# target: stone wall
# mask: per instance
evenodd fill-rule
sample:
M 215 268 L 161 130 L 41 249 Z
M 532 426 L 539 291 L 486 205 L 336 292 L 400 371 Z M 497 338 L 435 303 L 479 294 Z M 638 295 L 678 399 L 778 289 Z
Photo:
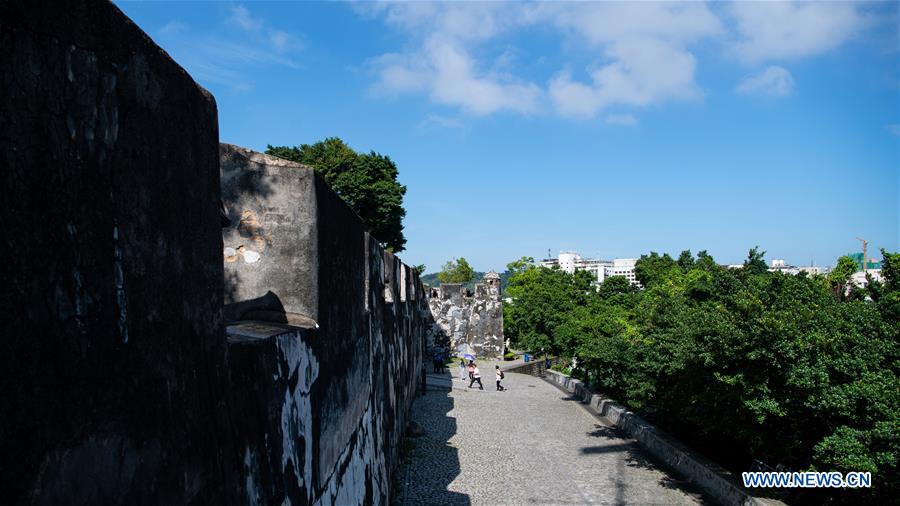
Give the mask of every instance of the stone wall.
M 532 357 L 529 362 L 518 362 L 501 364 L 501 369 L 507 372 L 523 374 L 539 377 L 545 377 L 546 365 L 546 359 L 542 357 Z M 550 361 L 552 366 L 561 363 L 562 361 L 560 357 L 551 357 Z
M 422 287 L 413 273 L 366 234 L 358 218 L 309 170 L 293 188 L 307 192 L 269 204 L 260 189 L 281 179 L 265 176 L 243 204 L 230 206 L 228 220 L 222 211 L 216 105 L 214 99 L 111 3 L 99 0 L 4 2 L 0 25 L 0 174 L 7 259 L 2 265 L 0 365 L 0 489 L 3 504 L 353 504 L 385 502 L 408 409 L 420 380 L 425 327 L 429 316 Z M 229 301 L 227 315 L 236 322 L 225 332 L 223 284 Z M 282 272 L 256 276 L 262 269 L 284 262 Z
M 0 19 L 0 191 L 3 195 L 4 247 L 9 254 L 2 267 L 0 365 L 0 494 L 5 504 L 65 504 L 219 502 L 230 494 L 227 478 L 235 472 L 220 462 L 231 450 L 218 436 L 226 415 L 218 401 L 226 395 L 221 310 L 222 273 L 219 198 L 217 113 L 215 100 L 111 3 L 85 0 L 4 2 Z
M 430 298 L 429 305 L 434 323 L 428 331 L 427 344 L 429 354 L 439 350 L 448 350 L 452 353 L 461 355 L 467 353 L 486 358 L 497 359 L 502 357 L 504 349 L 502 307 L 499 276 L 495 273 L 488 273 L 483 283 L 476 284 L 473 291 L 459 284 L 446 283 L 434 288 L 428 288 Z
M 413 270 L 380 247 L 348 206 L 308 167 L 229 145 L 221 145 L 223 201 L 232 224 L 223 230 L 227 305 L 224 313 L 235 322 L 229 327 L 229 353 L 234 371 L 254 371 L 234 381 L 241 398 L 237 404 L 251 403 L 263 392 L 273 399 L 267 406 L 268 415 L 254 430 L 245 449 L 248 490 L 264 504 L 316 502 L 334 504 L 385 502 L 390 493 L 390 474 L 396 463 L 407 412 L 421 380 L 424 333 L 430 315 L 422 286 Z

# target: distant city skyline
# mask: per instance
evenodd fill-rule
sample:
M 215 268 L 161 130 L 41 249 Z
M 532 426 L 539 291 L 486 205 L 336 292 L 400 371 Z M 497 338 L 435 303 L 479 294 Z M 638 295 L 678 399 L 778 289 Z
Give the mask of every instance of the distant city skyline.
M 720 264 L 740 263 L 753 245 L 795 264 L 833 265 L 838 256 L 860 250 L 856 237 L 869 239 L 869 256 L 879 257 L 878 249 L 900 250 L 900 20 L 897 2 L 571 3 L 120 2 L 115 3 L 217 98 L 221 140 L 261 151 L 268 145 L 298 145 L 337 135 L 358 151 L 377 150 L 396 161 L 406 194 L 407 264 L 425 264 L 431 273 L 452 257 L 466 257 L 477 271 L 502 270 L 512 259 L 572 248 L 591 256 L 636 258 L 650 252 L 708 251 Z

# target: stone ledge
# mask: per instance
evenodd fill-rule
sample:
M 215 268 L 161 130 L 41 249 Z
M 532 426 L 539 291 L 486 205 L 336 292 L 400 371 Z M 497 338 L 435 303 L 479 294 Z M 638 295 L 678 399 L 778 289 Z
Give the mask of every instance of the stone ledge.
M 552 370 L 546 370 L 544 380 L 571 394 L 589 407 L 592 412 L 640 443 L 649 453 L 669 466 L 696 485 L 717 502 L 729 505 L 751 505 L 766 506 L 785 505 L 776 499 L 755 497 L 742 487 L 737 478 L 726 470 L 698 454 L 667 434 L 611 399 L 593 392 L 581 381 Z

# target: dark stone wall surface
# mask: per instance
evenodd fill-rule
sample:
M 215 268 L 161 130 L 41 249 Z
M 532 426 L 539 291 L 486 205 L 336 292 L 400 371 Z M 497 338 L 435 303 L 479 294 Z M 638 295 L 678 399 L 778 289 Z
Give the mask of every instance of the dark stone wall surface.
M 421 379 L 425 328 L 429 325 L 427 299 L 415 274 L 368 235 L 358 217 L 310 170 L 255 154 L 235 172 L 239 185 L 221 182 L 216 101 L 111 3 L 99 0 L 0 2 L 0 174 L 7 259 L 0 268 L 0 331 L 0 504 L 132 505 L 233 504 L 375 504 L 387 502 L 408 411 Z M 225 195 L 229 226 L 223 227 L 222 187 Z
M 291 504 L 382 504 L 390 498 L 391 474 L 395 466 L 409 408 L 421 382 L 424 337 L 430 315 L 424 291 L 415 272 L 381 247 L 365 230 L 359 217 L 309 168 L 233 146 L 222 145 L 223 198 L 230 217 L 257 216 L 267 242 L 258 259 L 230 258 L 232 251 L 225 249 L 226 291 L 235 294 L 225 312 L 238 317 L 228 326 L 229 359 L 236 406 L 265 407 L 268 416 L 243 437 L 246 491 L 249 503 L 280 505 L 287 498 Z M 241 223 L 233 221 L 224 232 L 226 248 L 249 239 L 240 234 Z M 252 313 L 230 310 L 266 296 L 269 310 Z M 284 269 L 275 264 L 287 262 L 296 250 L 303 250 L 305 269 Z M 276 228 L 267 214 L 292 217 Z M 288 203 L 283 195 L 301 195 L 305 198 Z M 301 307 L 307 320 L 292 317 Z M 264 321 L 247 315 L 267 316 Z M 261 405 L 259 398 L 271 399 Z
M 0 503 L 11 504 L 168 504 L 227 502 L 231 480 L 229 441 L 221 440 L 225 369 L 221 313 L 222 245 L 220 232 L 217 113 L 215 100 L 110 2 L 90 0 L 37 0 L 0 3 L 0 186 L 4 249 L 9 253 L 0 272 L 0 306 L 3 310 L 0 350 Z

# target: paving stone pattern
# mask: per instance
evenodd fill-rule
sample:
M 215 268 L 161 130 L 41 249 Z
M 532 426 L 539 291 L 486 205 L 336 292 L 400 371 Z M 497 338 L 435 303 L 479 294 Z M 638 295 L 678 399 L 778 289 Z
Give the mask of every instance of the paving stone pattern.
M 397 502 L 408 505 L 429 504 L 465 505 L 500 504 L 702 504 L 707 503 L 698 492 L 648 458 L 635 442 L 620 435 L 617 430 L 605 426 L 565 393 L 538 378 L 509 372 L 503 382 L 508 391 L 496 393 L 492 369 L 484 375 L 485 391 L 465 389 L 468 384 L 454 378 L 452 389 L 431 389 L 413 403 L 412 418 L 425 427 L 426 435 L 412 440 L 415 445 L 400 471 L 403 495 Z

